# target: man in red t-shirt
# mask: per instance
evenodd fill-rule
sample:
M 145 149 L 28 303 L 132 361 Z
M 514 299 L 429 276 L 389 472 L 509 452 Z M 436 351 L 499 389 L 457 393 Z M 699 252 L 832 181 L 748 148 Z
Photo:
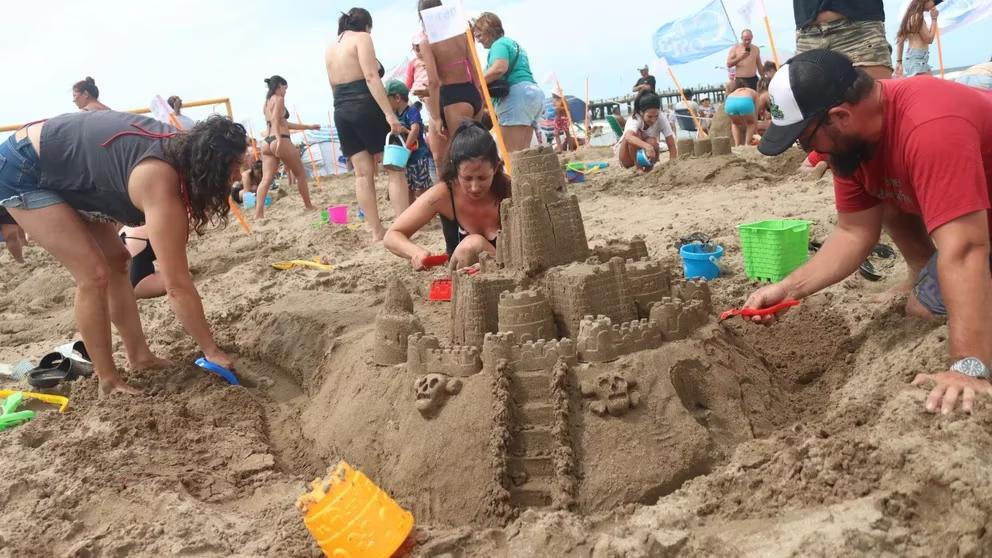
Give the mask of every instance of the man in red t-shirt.
M 836 283 L 855 271 L 879 239 L 883 221 L 883 204 L 897 209 L 902 215 L 920 215 L 937 250 L 922 269 L 907 306 L 908 313 L 929 318 L 946 315 L 949 323 L 949 350 L 954 361 L 949 371 L 918 375 L 913 383 L 936 383 L 925 404 L 928 411 L 952 412 L 960 396 L 962 409 L 970 412 L 977 394 L 992 394 L 988 366 L 992 359 L 992 274 L 990 270 L 990 193 L 992 189 L 992 93 L 925 76 L 896 81 L 875 81 L 840 53 L 813 49 L 794 58 L 773 78 L 769 90 L 773 122 L 758 148 L 765 155 L 777 155 L 795 143 L 827 155 L 835 177 L 835 197 L 838 214 L 837 228 L 812 259 L 781 282 L 756 291 L 747 301 L 746 308 L 765 308 L 787 298 L 801 298 Z M 892 236 L 903 253 L 927 251 L 927 245 L 910 245 L 906 235 Z M 775 320 L 771 317 L 754 321 L 769 324 Z

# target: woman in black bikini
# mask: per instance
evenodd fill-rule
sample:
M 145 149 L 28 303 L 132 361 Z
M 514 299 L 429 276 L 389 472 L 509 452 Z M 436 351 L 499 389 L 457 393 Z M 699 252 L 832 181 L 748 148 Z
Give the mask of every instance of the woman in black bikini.
M 410 260 L 414 270 L 424 269 L 424 259 L 431 253 L 413 242 L 409 239 L 436 216 L 440 216 L 447 252 L 453 266 L 462 267 L 474 264 L 483 251 L 496 255 L 496 238 L 501 229 L 499 204 L 511 195 L 510 177 L 504 173 L 497 146 L 489 132 L 479 123 L 467 119 L 458 129 L 452 138 L 447 164 L 442 170 L 441 181 L 418 198 L 396 221 L 386 234 L 385 247 L 393 253 Z
M 428 73 L 430 93 L 426 100 L 431 117 L 428 139 L 438 169 L 444 168 L 451 138 L 451 126 L 456 126 L 466 119 L 481 120 L 483 100 L 478 88 L 480 80 L 469 57 L 467 36 L 460 35 L 432 44 L 425 37 L 419 46 Z M 428 9 L 441 6 L 441 0 L 419 0 L 418 13 Z
M 257 190 L 258 198 L 264 200 L 274 180 L 280 161 L 285 164 L 286 168 L 297 178 L 297 187 L 307 210 L 316 210 L 311 202 L 304 169 L 299 152 L 290 139 L 289 130 L 318 130 L 321 126 L 297 124 L 289 122 L 290 113 L 285 106 L 285 94 L 288 87 L 287 81 L 280 76 L 276 75 L 264 80 L 268 88 L 264 110 L 267 126 L 267 135 L 262 143 L 263 177 Z M 256 205 L 255 218 L 260 219 L 264 217 L 264 203 Z
M 371 36 L 372 19 L 367 9 L 353 8 L 339 17 L 338 39 L 329 46 L 325 54 L 325 64 L 334 99 L 334 122 L 344 156 L 349 159 L 356 172 L 356 198 L 363 211 L 374 242 L 381 241 L 386 231 L 381 222 L 376 201 L 375 177 L 377 165 L 381 161 L 387 134 L 399 134 L 403 128 L 390 106 L 382 80 L 385 71 L 377 60 Z M 406 188 L 402 188 L 390 196 L 407 196 Z

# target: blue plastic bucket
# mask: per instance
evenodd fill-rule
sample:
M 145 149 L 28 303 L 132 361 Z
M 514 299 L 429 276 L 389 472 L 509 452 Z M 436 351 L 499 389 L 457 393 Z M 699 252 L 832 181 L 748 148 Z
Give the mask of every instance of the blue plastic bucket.
M 651 162 L 648 158 L 644 149 L 639 149 L 636 154 L 636 159 L 638 167 L 647 168 L 652 166 Z
M 405 170 L 411 152 L 403 145 L 390 144 L 389 141 L 394 134 L 390 133 L 386 137 L 383 155 L 383 166 L 388 169 L 393 170 Z
M 702 278 L 708 280 L 716 279 L 720 274 L 720 270 L 716 262 L 723 256 L 724 250 L 722 246 L 717 245 L 713 251 L 706 251 L 707 245 L 696 243 L 681 245 L 680 252 L 683 263 L 685 278 L 690 279 Z

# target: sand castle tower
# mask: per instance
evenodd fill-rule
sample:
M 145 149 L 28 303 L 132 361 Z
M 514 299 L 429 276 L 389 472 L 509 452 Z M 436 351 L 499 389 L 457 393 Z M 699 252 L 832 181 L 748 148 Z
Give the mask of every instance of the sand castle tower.
M 541 147 L 511 154 L 514 171 L 512 197 L 502 202 L 500 209 L 502 231 L 497 241 L 498 262 L 507 269 L 538 273 L 554 266 L 585 260 L 590 253 L 577 198 L 565 192 L 566 184 L 557 156 L 550 147 Z
M 513 332 L 520 342 L 555 339 L 558 337 L 551 310 L 545 293 L 540 288 L 515 292 L 504 291 L 500 296 L 498 307 L 498 331 L 503 332 Z
M 487 272 L 488 264 L 484 262 L 483 271 L 473 275 L 463 270 L 452 273 L 451 328 L 451 340 L 453 344 L 481 347 L 486 333 L 498 331 L 498 307 L 501 292 L 515 289 L 515 281 L 513 277 L 503 272 Z
M 615 323 L 627 322 L 637 318 L 634 304 L 627 289 L 628 283 L 625 262 L 619 258 L 613 258 L 607 264 L 579 263 L 554 268 L 545 276 L 545 282 L 557 326 L 561 335 L 574 338 L 578 333 L 581 320 L 588 315 L 600 315 L 608 317 Z
M 415 333 L 423 333 L 424 329 L 419 319 L 413 312 L 413 302 L 408 292 L 400 279 L 395 277 L 389 281 L 384 305 L 377 315 L 375 325 L 375 337 L 373 351 L 373 359 L 376 365 L 388 366 L 402 363 L 407 360 L 408 336 Z

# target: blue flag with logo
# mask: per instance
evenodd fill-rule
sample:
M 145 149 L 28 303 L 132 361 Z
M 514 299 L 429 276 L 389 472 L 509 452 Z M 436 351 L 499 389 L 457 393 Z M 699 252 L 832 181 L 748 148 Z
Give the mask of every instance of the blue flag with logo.
M 657 57 L 667 59 L 668 63 L 673 65 L 689 63 L 728 48 L 738 41 L 719 0 L 713 0 L 699 12 L 665 24 L 656 31 L 653 37 L 653 46 Z

